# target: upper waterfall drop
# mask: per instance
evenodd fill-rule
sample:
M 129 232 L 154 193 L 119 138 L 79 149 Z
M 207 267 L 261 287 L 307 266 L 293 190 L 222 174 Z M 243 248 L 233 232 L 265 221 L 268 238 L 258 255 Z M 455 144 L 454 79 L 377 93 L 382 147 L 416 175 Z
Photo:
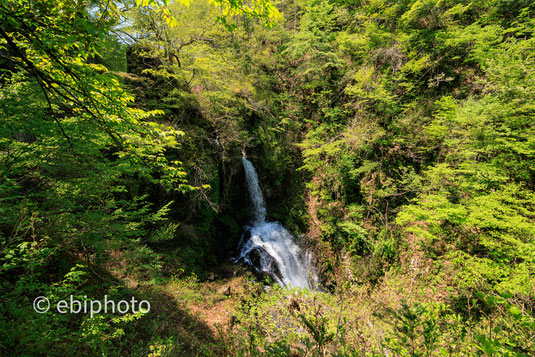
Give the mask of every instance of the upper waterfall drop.
M 240 250 L 240 255 L 237 260 L 241 260 L 255 267 L 257 271 L 266 273 L 273 277 L 276 282 L 283 286 L 298 287 L 310 289 L 316 288 L 318 279 L 309 254 L 305 254 L 295 242 L 291 234 L 278 222 L 266 222 L 266 210 L 262 193 L 259 184 L 258 176 L 252 163 L 244 155 L 242 159 L 249 193 L 253 207 L 253 218 L 252 225 L 245 227 L 247 234 L 243 234 Z
M 251 162 L 243 156 L 242 161 L 245 173 L 248 189 L 253 205 L 254 212 L 253 216 L 254 216 L 255 223 L 260 223 L 265 222 L 266 214 L 266 210 L 262 193 L 261 189 L 260 189 L 258 177 L 255 169 Z

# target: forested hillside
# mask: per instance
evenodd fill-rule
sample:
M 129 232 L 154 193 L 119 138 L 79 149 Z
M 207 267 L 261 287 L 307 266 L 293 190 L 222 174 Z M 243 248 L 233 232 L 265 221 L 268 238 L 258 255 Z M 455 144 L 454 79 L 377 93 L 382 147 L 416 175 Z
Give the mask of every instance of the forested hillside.
M 21 356 L 534 356 L 535 346 L 535 4 L 530 0 L 201 0 L 63 0 L 0 0 L 0 355 Z M 311 260 L 320 284 L 313 290 L 278 285 L 275 278 L 237 259 L 252 223 L 251 189 L 241 159 L 246 156 L 256 169 L 269 221 L 280 221 Z M 61 312 L 58 301 L 105 301 L 149 301 L 151 311 L 101 312 Z M 51 303 L 47 312 L 38 311 L 41 296 Z

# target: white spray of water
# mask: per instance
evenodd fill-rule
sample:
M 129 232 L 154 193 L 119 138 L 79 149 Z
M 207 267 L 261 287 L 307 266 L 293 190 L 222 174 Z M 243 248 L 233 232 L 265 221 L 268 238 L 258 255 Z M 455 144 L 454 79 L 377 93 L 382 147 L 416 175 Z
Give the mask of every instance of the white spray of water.
M 273 277 L 278 284 L 285 286 L 298 287 L 312 289 L 317 286 L 318 280 L 309 254 L 305 254 L 295 242 L 290 233 L 278 222 L 266 222 L 266 210 L 256 171 L 251 162 L 244 157 L 242 160 L 246 176 L 247 184 L 253 207 L 253 221 L 251 226 L 245 227 L 250 236 L 246 241 L 247 234 L 242 239 L 240 255 L 238 259 L 254 266 L 257 271 L 266 273 Z

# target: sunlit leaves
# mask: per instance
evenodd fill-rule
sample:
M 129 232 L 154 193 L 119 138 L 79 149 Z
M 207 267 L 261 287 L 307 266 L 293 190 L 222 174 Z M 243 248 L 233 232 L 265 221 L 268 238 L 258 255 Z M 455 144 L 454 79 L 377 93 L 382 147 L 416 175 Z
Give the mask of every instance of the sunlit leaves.
M 252 17 L 255 17 L 261 20 L 265 26 L 272 27 L 274 19 L 278 18 L 280 14 L 276 7 L 272 4 L 270 0 L 254 0 L 248 4 L 242 0 L 209 0 L 218 5 L 221 9 L 221 15 L 217 19 L 223 23 L 229 30 L 233 30 L 237 27 L 233 24 L 228 23 L 227 19 L 235 15 L 242 14 Z
M 221 10 L 221 14 L 215 18 L 225 25 L 231 31 L 237 27 L 233 24 L 228 22 L 227 19 L 233 16 L 242 14 L 247 16 L 254 17 L 261 19 L 266 26 L 272 26 L 274 21 L 271 21 L 281 15 L 270 0 L 255 0 L 247 4 L 241 0 L 210 0 L 210 2 L 216 4 Z M 146 7 L 152 7 L 163 14 L 166 24 L 172 28 L 178 25 L 177 20 L 169 9 L 170 0 L 136 0 L 137 6 Z M 177 0 L 178 3 L 184 6 L 189 6 L 192 0 Z
M 24 51 L 22 55 L 13 48 L 12 60 L 30 74 L 35 76 L 44 96 L 44 103 L 49 103 L 51 109 L 62 107 L 66 108 L 76 115 L 76 120 L 92 123 L 95 131 L 105 133 L 110 139 L 109 145 L 118 145 L 123 157 L 127 157 L 143 171 L 148 170 L 150 175 L 160 175 L 160 169 L 170 176 L 163 175 L 157 180 L 171 187 L 185 189 L 183 172 L 180 167 L 176 167 L 165 161 L 165 148 L 175 147 L 177 143 L 175 137 L 182 133 L 162 124 L 153 125 L 150 118 L 161 113 L 156 111 L 146 113 L 130 107 L 133 97 L 121 87 L 118 81 L 103 65 L 90 63 L 93 56 L 97 55 L 99 42 L 86 35 L 102 35 L 108 27 L 80 14 L 76 14 L 64 4 L 55 5 L 44 2 L 42 6 L 48 6 L 53 14 L 56 10 L 56 6 L 65 6 L 68 11 L 58 13 L 56 17 L 45 17 L 34 25 L 34 30 L 22 19 L 3 12 L 2 17 L 21 28 L 19 33 L 7 34 L 4 38 L 12 41 L 12 46 Z M 81 134 L 64 129 L 61 123 L 62 119 L 58 118 L 57 122 L 73 150 L 77 151 L 76 137 Z M 18 11 L 30 11 L 19 6 Z M 71 42 L 75 37 L 79 41 Z M 55 117 L 61 115 L 54 112 Z

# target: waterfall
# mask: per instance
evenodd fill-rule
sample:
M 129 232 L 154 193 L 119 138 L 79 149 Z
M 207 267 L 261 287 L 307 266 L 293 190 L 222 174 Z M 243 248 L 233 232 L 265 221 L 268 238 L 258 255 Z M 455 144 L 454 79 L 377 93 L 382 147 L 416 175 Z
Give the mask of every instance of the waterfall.
M 245 172 L 246 180 L 249 193 L 253 206 L 254 212 L 253 211 L 254 222 L 260 224 L 265 222 L 266 210 L 262 193 L 261 189 L 260 189 L 258 177 L 255 169 L 251 162 L 244 157 L 242 160 Z
M 270 275 L 279 285 L 312 289 L 316 287 L 318 280 L 312 263 L 310 254 L 305 254 L 295 242 L 291 234 L 278 222 L 266 222 L 266 210 L 256 171 L 251 162 L 244 157 L 243 162 L 249 194 L 253 208 L 253 219 L 251 225 L 246 226 L 240 247 L 240 255 L 237 260 L 252 265 L 257 271 Z

